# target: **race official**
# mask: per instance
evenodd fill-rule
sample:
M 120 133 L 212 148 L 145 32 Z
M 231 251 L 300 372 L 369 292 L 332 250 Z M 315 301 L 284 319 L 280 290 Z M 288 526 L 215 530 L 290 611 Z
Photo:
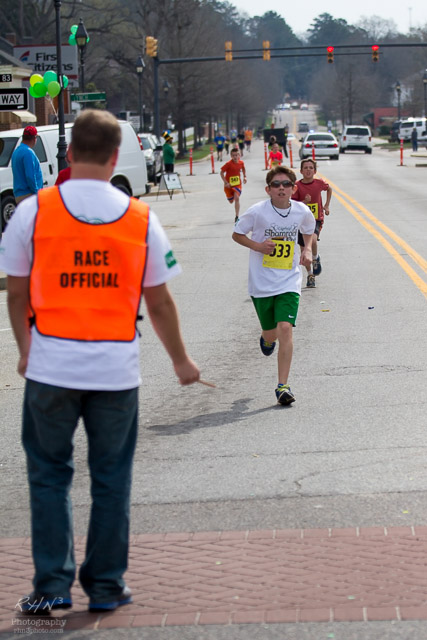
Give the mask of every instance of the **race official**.
M 72 607 L 71 588 L 76 574 L 70 493 L 73 474 L 73 437 L 81 416 L 87 433 L 92 502 L 85 558 L 79 570 L 79 580 L 89 599 L 90 612 L 110 611 L 133 600 L 124 579 L 128 558 L 131 473 L 138 428 L 139 336 L 136 326 L 142 293 L 152 324 L 169 355 L 180 383 L 186 386 L 199 380 L 199 370 L 187 353 L 181 335 L 177 310 L 166 283 L 180 272 L 168 240 L 155 214 L 143 203 L 127 196 L 109 183 L 121 144 L 121 129 L 115 117 L 105 111 L 84 110 L 74 123 L 70 148 L 71 180 L 43 191 L 19 204 L 3 238 L 0 266 L 8 275 L 8 309 L 19 352 L 18 372 L 26 378 L 23 414 L 23 444 L 27 458 L 32 524 L 32 545 L 34 566 L 33 593 L 21 599 L 21 610 L 28 614 Z

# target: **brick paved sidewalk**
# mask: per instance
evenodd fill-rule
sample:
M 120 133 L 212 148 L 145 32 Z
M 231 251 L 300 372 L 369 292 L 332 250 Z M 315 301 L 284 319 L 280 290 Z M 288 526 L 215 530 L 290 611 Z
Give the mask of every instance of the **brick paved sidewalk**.
M 427 619 L 427 526 L 413 527 L 245 531 L 150 534 L 132 536 L 130 562 L 127 580 L 134 593 L 134 603 L 109 614 L 98 615 L 87 613 L 87 599 L 77 585 L 73 589 L 74 606 L 71 613 L 57 612 L 48 620 L 38 617 L 40 627 L 65 623 L 64 630 L 186 625 L 344 621 L 362 621 Z M 19 598 L 29 592 L 32 569 L 29 539 L 0 539 L 0 631 L 15 630 L 26 624 L 14 608 Z M 84 538 L 76 538 L 76 556 L 81 561 L 84 549 Z

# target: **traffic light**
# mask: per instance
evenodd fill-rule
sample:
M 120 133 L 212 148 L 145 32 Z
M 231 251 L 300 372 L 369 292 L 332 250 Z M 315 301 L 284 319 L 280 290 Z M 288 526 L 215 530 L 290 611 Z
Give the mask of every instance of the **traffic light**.
M 228 61 L 232 61 L 233 58 L 232 53 L 232 41 L 226 41 L 225 44 L 225 60 Z
M 263 41 L 263 60 L 270 60 L 271 58 L 270 45 L 270 41 L 266 41 Z
M 327 62 L 329 63 L 333 63 L 334 61 L 334 47 L 332 46 L 328 46 L 327 49 Z
M 378 62 L 379 58 L 379 46 L 377 45 L 372 45 L 372 61 L 377 62 Z
M 154 58 L 157 57 L 158 41 L 158 40 L 153 37 L 149 36 L 146 36 L 146 51 L 147 55 Z

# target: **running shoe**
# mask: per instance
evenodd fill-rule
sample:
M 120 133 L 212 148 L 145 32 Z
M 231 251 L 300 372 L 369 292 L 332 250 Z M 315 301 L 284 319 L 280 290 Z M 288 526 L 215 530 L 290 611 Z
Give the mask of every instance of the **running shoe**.
M 316 284 L 315 283 L 315 276 L 311 274 L 309 276 L 308 274 L 306 286 L 308 288 L 315 288 Z
M 314 276 L 318 276 L 322 272 L 322 268 L 320 260 L 320 256 L 317 256 L 317 258 L 313 258 L 312 267 Z
M 289 384 L 279 384 L 275 391 L 278 404 L 285 405 L 289 405 L 295 401 L 296 399 L 291 390 Z
M 275 348 L 276 344 L 276 342 L 271 343 L 264 340 L 262 336 L 260 338 L 260 346 L 262 353 L 266 356 L 270 356 L 273 352 Z
M 237 215 L 235 218 L 235 224 L 239 221 L 239 217 Z
M 116 609 L 120 606 L 129 604 L 133 602 L 131 590 L 125 585 L 120 595 L 114 597 L 110 600 L 105 602 L 98 602 L 90 601 L 89 606 L 89 612 L 95 612 L 112 611 Z

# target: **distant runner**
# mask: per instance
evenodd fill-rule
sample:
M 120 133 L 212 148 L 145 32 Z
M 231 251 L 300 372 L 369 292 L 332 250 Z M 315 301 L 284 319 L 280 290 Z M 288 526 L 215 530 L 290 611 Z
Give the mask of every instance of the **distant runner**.
M 231 159 L 221 167 L 220 176 L 223 181 L 225 194 L 231 205 L 234 201 L 235 209 L 235 223 L 238 219 L 240 208 L 240 197 L 242 190 L 242 184 L 241 173 L 243 176 L 243 183 L 247 183 L 246 175 L 246 171 L 244 163 L 240 158 L 239 149 L 231 149 Z

